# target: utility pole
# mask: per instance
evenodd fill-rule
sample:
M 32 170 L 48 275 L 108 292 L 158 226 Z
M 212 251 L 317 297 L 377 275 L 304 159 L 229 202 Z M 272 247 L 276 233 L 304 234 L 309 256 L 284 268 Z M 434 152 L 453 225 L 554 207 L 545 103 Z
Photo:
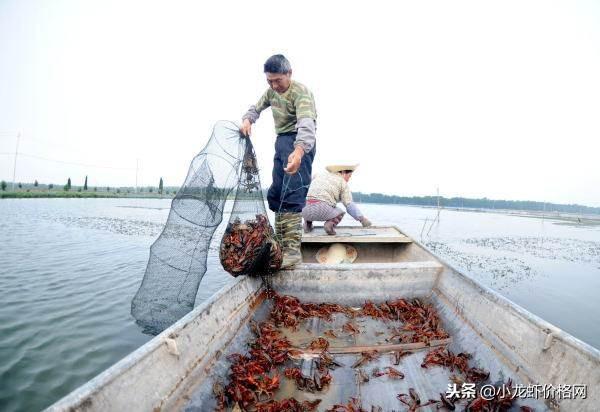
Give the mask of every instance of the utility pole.
M 138 172 L 139 160 L 140 159 L 136 158 L 136 166 L 135 183 L 135 192 L 137 195 L 138 191 Z
M 16 170 L 18 154 L 21 132 L 17 132 L 17 138 L 15 154 L 14 159 L 13 175 L 12 186 L 12 191 L 16 191 L 15 190 Z
M 543 205 L 542 223 L 543 221 L 544 223 L 544 220 L 546 212 L 546 203 L 544 200 Z
M 436 218 L 438 221 L 439 223 L 440 213 L 440 202 L 439 185 L 437 188 L 437 214 Z

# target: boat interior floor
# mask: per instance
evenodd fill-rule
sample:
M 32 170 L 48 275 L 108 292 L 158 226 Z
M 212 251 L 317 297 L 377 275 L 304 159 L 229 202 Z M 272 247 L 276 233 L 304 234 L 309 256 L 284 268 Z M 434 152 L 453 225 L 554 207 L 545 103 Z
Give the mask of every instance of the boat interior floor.
M 406 394 L 405 400 L 410 401 L 409 392 L 411 387 L 419 396 L 422 404 L 427 403 L 429 399 L 440 400 L 440 394 L 445 394 L 449 385 L 458 380 L 460 389 L 460 373 L 441 366 L 421 367 L 427 353 L 436 346 L 443 346 L 455 353 L 467 352 L 473 355 L 468 365 L 490 371 L 490 377 L 487 383 L 500 384 L 512 377 L 513 383 L 524 383 L 517 371 L 510 370 L 502 361 L 492 347 L 480 336 L 445 302 L 434 291 L 431 296 L 423 297 L 421 301 L 431 303 L 438 312 L 444 328 L 450 334 L 450 338 L 429 343 L 405 344 L 399 343 L 402 327 L 401 321 L 384 320 L 368 317 L 350 317 L 341 313 L 334 314 L 330 320 L 311 318 L 302 320 L 295 329 L 283 327 L 277 328 L 301 354 L 290 358 L 285 364 L 279 367 L 280 385 L 274 396 L 275 401 L 292 397 L 299 401 L 321 400 L 317 410 L 326 410 L 338 405 L 346 405 L 353 398 L 358 399 L 364 409 L 370 411 L 380 407 L 382 411 L 408 410 L 408 406 L 398 399 L 398 394 Z M 248 354 L 248 343 L 255 339 L 251 323 L 267 321 L 273 302 L 267 299 L 256 307 L 251 319 L 243 325 L 234 338 L 207 371 L 208 378 L 194 386 L 185 397 L 180 409 L 187 411 L 217 410 L 217 403 L 213 391 L 213 385 L 218 381 L 224 388 L 229 380 L 231 361 L 228 356 L 235 353 Z M 320 391 L 311 392 L 298 389 L 294 380 L 284 377 L 284 368 L 298 367 L 304 376 L 313 376 L 317 361 L 308 348 L 310 342 L 323 336 L 329 343 L 328 352 L 339 366 L 330 371 L 331 383 Z M 514 411 L 524 404 L 538 411 L 548 409 L 543 403 L 534 399 L 519 399 L 515 404 Z M 386 371 L 389 366 L 405 375 L 403 379 L 380 373 Z M 378 349 L 379 355 L 375 359 L 365 360 L 360 353 Z M 418 409 L 436 411 L 438 406 L 433 404 Z M 462 410 L 468 404 L 466 400 L 456 404 L 458 410 Z M 398 359 L 397 350 L 408 352 Z M 350 323 L 352 327 L 344 326 Z

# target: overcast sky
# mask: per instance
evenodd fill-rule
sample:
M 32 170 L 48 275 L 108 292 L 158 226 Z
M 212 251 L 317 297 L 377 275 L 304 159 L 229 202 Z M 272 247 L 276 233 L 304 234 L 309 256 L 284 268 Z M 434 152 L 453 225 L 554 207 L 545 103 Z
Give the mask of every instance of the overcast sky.
M 269 55 L 281 52 L 291 60 L 294 77 L 314 92 L 318 111 L 317 154 L 313 170 L 321 171 L 326 164 L 353 161 L 362 164 L 351 180 L 352 190 L 404 195 L 432 195 L 439 185 L 441 195 L 546 201 L 600 206 L 600 1 L 394 2 L 304 2 L 56 1 L 0 0 L 0 178 L 11 182 L 17 131 L 22 133 L 16 181 L 64 183 L 69 176 L 78 185 L 89 174 L 90 185 L 134 185 L 136 160 L 140 161 L 139 184 L 156 185 L 162 176 L 166 185 L 180 186 L 193 156 L 202 149 L 218 119 L 238 120 L 268 87 L 261 67 Z M 269 185 L 275 136 L 270 109 L 261 115 L 253 135 L 264 184 Z

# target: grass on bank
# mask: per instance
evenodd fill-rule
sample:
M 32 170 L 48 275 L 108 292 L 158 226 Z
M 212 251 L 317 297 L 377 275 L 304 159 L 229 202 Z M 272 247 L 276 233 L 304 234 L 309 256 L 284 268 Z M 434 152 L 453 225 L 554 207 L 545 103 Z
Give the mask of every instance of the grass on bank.
M 32 183 L 24 183 L 20 182 L 14 185 L 9 183 L 4 180 L 0 181 L 0 199 L 5 198 L 148 198 L 169 199 L 173 198 L 179 189 L 178 187 L 163 186 L 163 178 L 160 179 L 158 187 L 152 186 L 141 186 L 137 188 L 129 186 L 121 186 L 117 187 L 105 186 L 88 186 L 88 180 L 86 175 L 83 187 L 73 185 L 70 177 L 65 185 L 60 185 L 52 183 L 45 184 L 40 183 L 36 180 Z
M 3 192 L 0 192 L 0 199 L 17 198 L 155 198 L 159 199 L 162 198 L 169 199 L 174 197 L 174 194 L 162 195 L 155 193 L 136 193 L 96 192 L 84 191 L 80 192 L 66 191 L 49 191 L 45 192 L 37 191 L 7 191 Z

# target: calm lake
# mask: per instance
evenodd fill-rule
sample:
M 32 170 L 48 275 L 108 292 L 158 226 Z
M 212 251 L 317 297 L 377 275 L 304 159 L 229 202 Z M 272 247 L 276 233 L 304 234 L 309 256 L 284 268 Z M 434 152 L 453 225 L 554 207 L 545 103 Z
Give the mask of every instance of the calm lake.
M 170 200 L 148 199 L 7 199 L 0 202 L 0 411 L 28 411 L 42 409 L 104 370 L 151 338 L 143 334 L 130 315 L 130 302 L 142 279 L 150 246 L 159 234 L 169 212 Z M 405 206 L 362 204 L 363 212 L 377 225 L 396 225 L 449 263 L 544 319 L 591 345 L 600 348 L 600 298 L 600 226 L 568 225 L 564 222 L 494 213 L 442 210 L 439 221 L 432 225 L 438 210 Z M 201 302 L 233 279 L 221 269 L 217 254 L 223 225 L 215 235 L 209 257 L 209 269 L 201 284 L 196 303 Z M 347 216 L 341 224 L 355 224 Z

